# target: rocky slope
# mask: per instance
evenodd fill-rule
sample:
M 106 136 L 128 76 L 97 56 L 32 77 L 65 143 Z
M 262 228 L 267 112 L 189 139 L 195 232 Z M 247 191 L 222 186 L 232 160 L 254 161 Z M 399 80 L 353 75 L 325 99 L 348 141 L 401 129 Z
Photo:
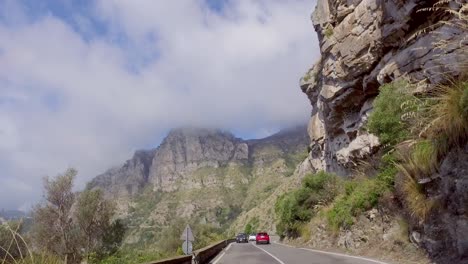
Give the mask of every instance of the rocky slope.
M 184 219 L 194 224 L 209 223 L 217 228 L 227 227 L 241 211 L 247 210 L 257 205 L 259 201 L 273 192 L 284 179 L 291 176 L 296 165 L 307 156 L 308 138 L 305 125 L 296 128 L 283 131 L 267 138 L 255 140 L 242 140 L 225 131 L 191 128 L 184 128 L 172 130 L 157 149 L 137 151 L 132 158 L 119 168 L 112 169 L 98 176 L 88 184 L 88 188 L 100 188 L 110 197 L 118 202 L 120 215 L 128 220 L 130 227 L 127 243 L 154 243 L 158 241 L 158 235 L 178 219 Z
M 428 91 L 447 77 L 458 78 L 466 74 L 466 67 L 468 59 L 468 49 L 466 21 L 442 12 L 417 12 L 424 8 L 431 7 L 436 1 L 411 0 L 407 1 L 394 0 L 390 1 L 374 0 L 318 0 L 316 8 L 312 16 L 312 22 L 319 38 L 321 58 L 305 75 L 300 82 L 301 89 L 308 97 L 312 106 L 312 113 L 308 128 L 308 132 L 311 139 L 310 152 L 306 161 L 313 171 L 324 170 L 346 176 L 351 174 L 360 161 L 370 157 L 381 148 L 378 138 L 366 131 L 365 125 L 372 108 L 372 103 L 381 85 L 403 77 L 414 83 L 418 83 L 418 92 Z M 466 149 L 452 150 L 443 161 L 439 173 L 434 178 L 427 190 L 430 197 L 436 197 L 441 203 L 427 221 L 422 223 L 413 221 L 410 226 L 411 239 L 417 245 L 426 249 L 430 256 L 439 263 L 455 262 L 460 263 L 468 262 L 468 227 L 466 191 L 468 187 Z M 460 8 L 455 2 L 464 3 L 467 1 L 445 1 L 447 8 Z M 452 25 L 461 22 L 461 28 Z M 449 22 L 437 23 L 442 20 Z

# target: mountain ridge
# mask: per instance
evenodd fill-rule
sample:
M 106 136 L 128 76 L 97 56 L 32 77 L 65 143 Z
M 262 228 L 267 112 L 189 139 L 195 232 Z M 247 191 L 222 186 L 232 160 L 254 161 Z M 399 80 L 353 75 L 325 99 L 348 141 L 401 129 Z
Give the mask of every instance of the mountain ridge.
M 251 163 L 261 158 L 254 155 L 256 148 L 260 148 L 266 144 L 275 144 L 284 151 L 288 151 L 289 145 L 296 146 L 302 143 L 307 144 L 307 134 L 305 125 L 285 129 L 267 137 L 259 139 L 245 139 L 238 138 L 226 130 L 189 127 L 176 128 L 171 130 L 158 147 L 150 149 L 135 151 L 132 158 L 126 160 L 122 166 L 112 168 L 97 176 L 88 184 L 87 188 L 94 188 L 98 187 L 106 191 L 112 192 L 111 188 L 116 185 L 125 185 L 124 189 L 114 190 L 115 196 L 133 196 L 147 184 L 153 184 L 163 191 L 171 190 L 171 181 L 166 182 L 164 176 L 170 175 L 174 178 L 178 176 L 185 170 L 192 171 L 198 167 L 210 166 L 217 167 L 232 162 L 244 162 Z

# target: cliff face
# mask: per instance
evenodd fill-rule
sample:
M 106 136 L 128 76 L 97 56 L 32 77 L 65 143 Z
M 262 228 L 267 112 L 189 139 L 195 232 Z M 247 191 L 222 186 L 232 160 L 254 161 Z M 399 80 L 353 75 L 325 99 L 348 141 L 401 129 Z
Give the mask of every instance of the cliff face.
M 156 152 L 153 158 L 149 173 L 149 182 L 156 189 L 167 192 L 175 190 L 179 188 L 186 188 L 201 187 L 199 182 L 195 182 L 190 178 L 190 174 L 202 167 L 208 167 L 217 168 L 232 163 L 242 163 L 247 161 L 248 157 L 248 145 L 241 140 L 226 132 L 201 129 L 179 129 L 171 132 L 162 143 Z M 208 181 L 204 184 L 210 184 Z
M 312 106 L 312 113 L 308 128 L 308 133 L 311 140 L 309 156 L 306 161 L 313 170 L 324 170 L 334 172 L 344 176 L 351 174 L 358 161 L 369 157 L 381 147 L 378 138 L 366 131 L 365 125 L 372 108 L 372 104 L 381 85 L 403 77 L 418 85 L 417 92 L 426 92 L 431 90 L 435 85 L 444 81 L 448 75 L 455 79 L 465 75 L 468 58 L 468 44 L 466 40 L 466 21 L 442 12 L 421 12 L 422 9 L 433 6 L 437 1 L 410 0 L 406 1 L 396 0 L 318 0 L 317 6 L 312 16 L 313 25 L 319 37 L 321 58 L 305 75 L 300 81 L 301 90 L 308 96 Z M 426 221 L 412 221 L 410 228 L 411 238 L 414 243 L 426 249 L 430 256 L 441 263 L 455 262 L 460 263 L 468 260 L 468 220 L 467 216 L 468 204 L 466 194 L 468 177 L 467 166 L 467 147 L 463 149 L 454 149 L 443 159 L 437 175 L 433 175 L 433 180 L 426 188 L 428 197 L 437 199 L 440 203 Z M 444 1 L 450 8 L 460 6 L 453 1 Z M 453 26 L 453 23 L 464 23 L 462 27 Z M 437 23 L 442 20 L 449 23 Z M 462 3 L 467 1 L 456 1 Z
M 312 16 L 312 21 L 320 41 L 321 58 L 306 74 L 300 81 L 300 87 L 310 100 L 313 109 L 308 129 L 311 140 L 309 161 L 314 169 L 332 171 L 347 176 L 357 161 L 370 155 L 379 148 L 378 138 L 366 132 L 362 129 L 372 108 L 372 101 L 378 93 L 378 86 L 404 76 L 414 81 L 420 81 L 420 89 L 426 89 L 441 81 L 444 72 L 450 72 L 454 78 L 464 73 L 459 65 L 467 59 L 466 51 L 455 44 L 451 44 L 443 50 L 438 49 L 432 44 L 438 41 L 448 41 L 452 43 L 462 43 L 467 34 L 460 29 L 446 25 L 432 27 L 440 17 L 429 12 L 418 12 L 418 10 L 432 5 L 434 1 L 411 0 L 407 1 L 359 0 L 318 0 L 317 6 Z M 426 27 L 430 27 L 415 37 L 415 33 Z
M 308 139 L 305 127 L 298 127 L 290 130 L 284 131 L 267 138 L 255 140 L 242 140 L 225 131 L 193 128 L 184 128 L 172 130 L 158 148 L 150 150 L 140 150 L 120 168 L 111 169 L 103 174 L 99 175 L 88 184 L 89 189 L 97 187 L 105 190 L 107 194 L 117 198 L 131 197 L 139 193 L 143 188 L 150 186 L 154 191 L 169 192 L 177 190 L 199 188 L 212 184 L 214 179 L 206 179 L 202 182 L 192 177 L 193 173 L 203 168 L 218 168 L 237 165 L 246 166 L 257 164 L 271 163 L 278 158 L 305 151 Z

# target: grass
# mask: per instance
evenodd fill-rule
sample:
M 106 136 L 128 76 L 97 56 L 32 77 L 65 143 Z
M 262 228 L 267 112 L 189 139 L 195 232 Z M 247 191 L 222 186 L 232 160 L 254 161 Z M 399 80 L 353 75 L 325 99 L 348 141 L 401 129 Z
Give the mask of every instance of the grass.
M 413 151 L 412 155 L 406 156 L 402 156 L 402 161 L 396 164 L 397 169 L 398 167 L 400 182 L 399 187 L 404 203 L 411 216 L 419 220 L 425 220 L 435 205 L 435 201 L 427 197 L 423 184 L 419 182 L 430 174 L 428 167 L 432 167 L 432 161 L 426 161 L 426 163 L 418 163 L 418 160 L 414 158 L 420 156 L 419 160 L 428 160 L 428 155 L 431 160 L 430 155 L 429 155 L 423 151 L 418 150 L 418 146 L 415 146 L 416 151 Z M 426 147 L 420 148 L 419 149 L 423 149 Z M 416 156 L 415 153 L 419 153 Z
M 456 81 L 458 82 L 453 82 L 449 85 L 441 85 L 436 88 L 434 92 L 434 96 L 430 99 L 434 102 L 434 105 L 428 109 L 428 123 L 426 135 L 429 138 L 435 139 L 440 138 L 445 138 L 450 146 L 461 145 L 467 141 L 468 137 L 468 82 Z
M 422 175 L 423 174 L 428 175 L 437 171 L 438 166 L 437 151 L 435 144 L 430 140 L 421 140 L 414 145 L 411 155 L 411 158 L 418 167 Z
M 423 186 L 418 183 L 415 179 L 408 177 L 405 173 L 402 182 L 402 189 L 404 196 L 405 205 L 409 211 L 412 216 L 420 220 L 425 220 L 431 211 L 434 207 L 435 201 L 427 198 L 426 194 L 425 194 Z
M 311 226 L 309 222 L 308 222 L 301 224 L 298 228 L 299 233 L 301 238 L 302 238 L 307 241 L 308 240 L 311 238 L 312 233 Z
M 19 232 L 22 222 L 17 223 L 8 223 L 0 226 L 0 263 L 5 264 L 60 264 L 64 263 L 61 259 L 48 253 L 44 252 L 38 254 L 33 252 L 30 246 L 27 241 Z
M 414 119 L 419 119 L 424 126 L 420 126 L 414 121 L 412 125 L 414 131 L 419 132 L 415 135 L 414 145 L 409 148 L 406 152 L 400 150 L 400 161 L 395 164 L 400 172 L 400 185 L 399 187 L 404 204 L 411 216 L 421 221 L 425 220 L 437 204 L 436 200 L 429 198 L 426 192 L 424 184 L 432 174 L 436 173 L 440 164 L 440 160 L 444 158 L 447 152 L 451 149 L 463 146 L 468 141 L 468 82 L 458 81 L 452 81 L 447 85 L 439 85 L 432 92 L 429 97 L 421 100 L 423 107 L 417 107 L 412 115 Z

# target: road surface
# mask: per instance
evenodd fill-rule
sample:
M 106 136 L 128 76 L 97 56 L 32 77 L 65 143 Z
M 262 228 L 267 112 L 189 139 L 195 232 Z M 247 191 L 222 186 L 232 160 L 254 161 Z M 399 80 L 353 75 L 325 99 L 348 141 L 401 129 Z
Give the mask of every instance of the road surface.
M 274 243 L 267 245 L 256 245 L 252 243 L 232 243 L 211 262 L 213 264 L 384 264 L 386 263 L 373 260 L 333 253 L 329 253 L 307 249 L 290 247 L 285 245 Z

